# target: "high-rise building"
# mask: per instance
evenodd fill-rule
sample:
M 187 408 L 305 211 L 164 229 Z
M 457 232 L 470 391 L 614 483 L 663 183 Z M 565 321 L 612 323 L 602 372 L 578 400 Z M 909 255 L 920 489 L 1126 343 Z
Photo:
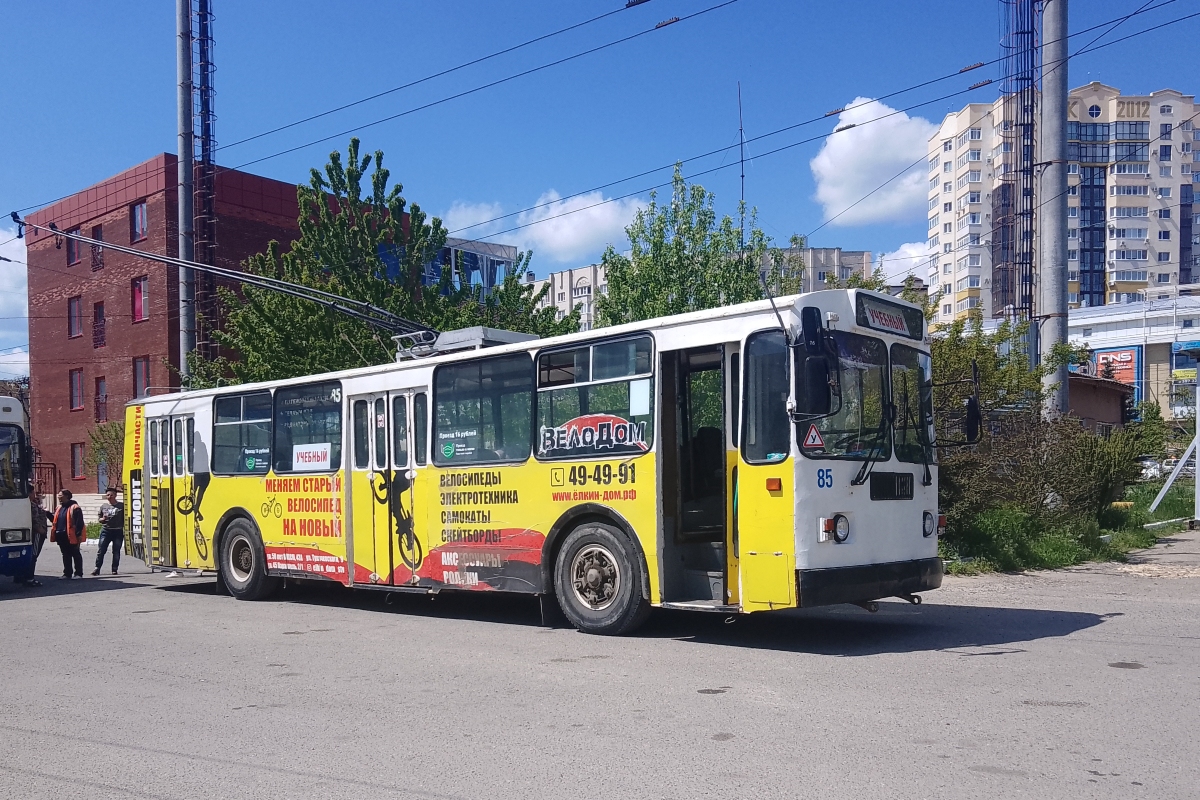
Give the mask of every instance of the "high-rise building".
M 1200 225 L 1193 210 L 1193 188 L 1200 183 L 1200 108 L 1193 97 L 1168 88 L 1143 96 L 1124 96 L 1115 88 L 1094 82 L 1071 91 L 1068 103 L 1068 298 L 1070 307 L 1086 307 L 1200 292 Z M 978 308 L 985 316 L 1001 316 L 1020 299 L 1011 273 L 1012 253 L 1023 247 L 1013 236 L 1014 182 L 1010 180 L 1021 158 L 1031 159 L 1036 170 L 1037 152 L 1025 151 L 1004 117 L 1004 98 L 989 104 L 971 104 L 947 116 L 929 144 L 928 237 L 930 297 L 938 297 L 936 323 L 946 323 Z M 1046 199 L 1035 197 L 1035 207 Z

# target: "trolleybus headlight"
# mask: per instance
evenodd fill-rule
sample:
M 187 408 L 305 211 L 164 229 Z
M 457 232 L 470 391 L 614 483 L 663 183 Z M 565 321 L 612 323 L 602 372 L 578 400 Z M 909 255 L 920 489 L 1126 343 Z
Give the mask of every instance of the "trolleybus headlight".
M 839 514 L 834 516 L 834 529 L 833 534 L 834 540 L 838 543 L 842 543 L 846 541 L 849 535 L 849 525 L 848 518 L 844 515 Z
M 30 531 L 27 529 L 5 529 L 0 534 L 0 538 L 4 544 L 13 544 L 22 543 L 30 541 Z
M 936 520 L 933 514 L 926 510 L 923 514 L 923 537 L 931 537 L 936 531 Z

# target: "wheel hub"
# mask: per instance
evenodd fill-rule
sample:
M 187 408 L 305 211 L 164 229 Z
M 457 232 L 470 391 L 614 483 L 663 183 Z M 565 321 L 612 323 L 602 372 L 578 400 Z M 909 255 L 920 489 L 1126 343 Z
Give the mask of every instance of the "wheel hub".
M 573 589 L 577 599 L 588 608 L 599 611 L 605 609 L 614 602 L 621 588 L 622 578 L 617 559 L 608 549 L 599 545 L 587 545 L 574 556 L 571 572 Z

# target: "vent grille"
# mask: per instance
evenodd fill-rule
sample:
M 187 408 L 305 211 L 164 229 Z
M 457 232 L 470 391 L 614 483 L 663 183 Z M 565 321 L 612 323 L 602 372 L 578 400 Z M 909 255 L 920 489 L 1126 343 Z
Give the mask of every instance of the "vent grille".
M 914 477 L 913 473 L 872 472 L 870 482 L 870 500 L 911 500 L 914 496 Z

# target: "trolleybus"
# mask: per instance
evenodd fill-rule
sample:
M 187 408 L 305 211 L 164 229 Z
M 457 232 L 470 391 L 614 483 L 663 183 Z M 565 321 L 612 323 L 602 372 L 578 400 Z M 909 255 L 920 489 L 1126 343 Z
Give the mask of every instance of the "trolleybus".
M 36 563 L 41 543 L 35 531 L 42 527 L 40 519 L 36 530 L 32 518 L 33 509 L 30 499 L 32 488 L 32 451 L 29 443 L 27 414 L 22 403 L 14 397 L 0 397 L 0 575 L 10 576 L 20 583 L 30 580 L 34 577 Z
M 920 308 L 887 295 L 861 290 L 830 290 L 626 324 L 546 339 L 482 328 L 442 334 L 431 352 L 380 365 L 284 380 L 170 394 L 136 400 L 126 408 L 125 481 L 128 534 L 151 568 L 215 573 L 237 599 L 265 598 L 283 579 L 323 580 L 361 589 L 424 593 L 505 591 L 535 594 L 584 632 L 615 634 L 631 631 L 655 607 L 737 613 L 913 596 L 941 585 L 931 366 L 925 320 Z

